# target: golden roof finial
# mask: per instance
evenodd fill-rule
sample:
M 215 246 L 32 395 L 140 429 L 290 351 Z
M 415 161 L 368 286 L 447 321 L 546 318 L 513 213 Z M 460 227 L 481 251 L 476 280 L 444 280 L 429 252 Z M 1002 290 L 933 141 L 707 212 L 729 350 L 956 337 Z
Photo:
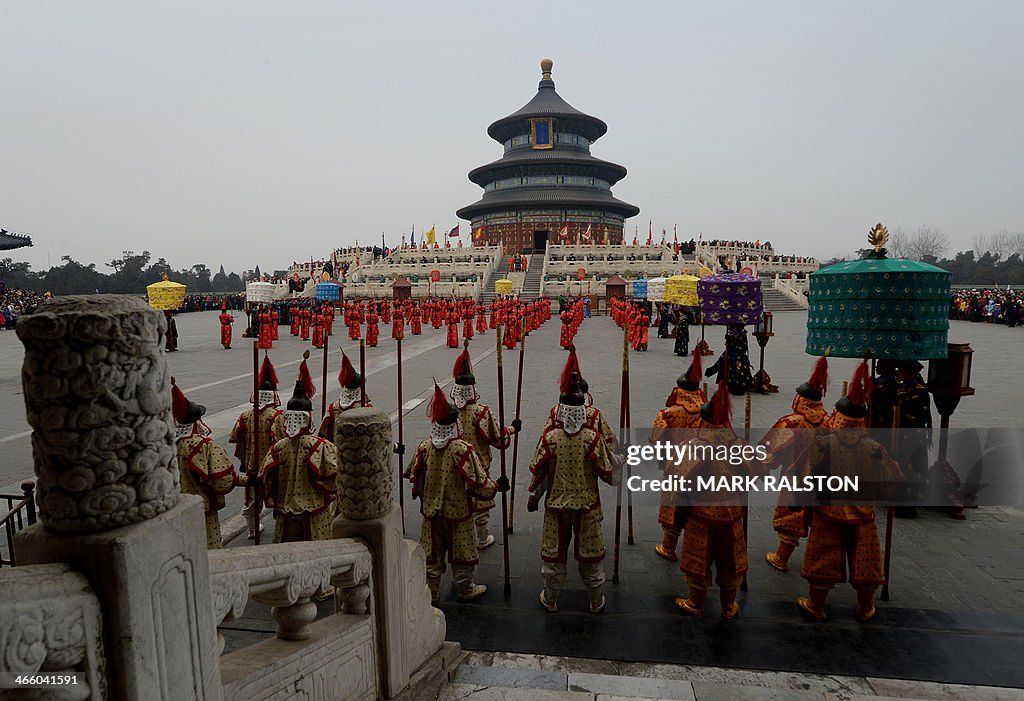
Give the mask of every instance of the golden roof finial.
M 551 80 L 551 74 L 553 66 L 553 61 L 549 58 L 545 58 L 541 60 L 542 80 Z
M 885 226 L 879 223 L 869 231 L 868 242 L 873 246 L 876 253 L 881 252 L 889 238 L 889 234 Z

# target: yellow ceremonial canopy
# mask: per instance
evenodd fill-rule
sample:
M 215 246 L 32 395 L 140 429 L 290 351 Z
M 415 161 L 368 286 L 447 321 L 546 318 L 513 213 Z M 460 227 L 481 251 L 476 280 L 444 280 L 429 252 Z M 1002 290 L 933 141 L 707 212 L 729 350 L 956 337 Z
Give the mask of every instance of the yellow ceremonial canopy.
M 664 301 L 668 303 L 686 306 L 698 306 L 697 282 L 699 278 L 695 276 L 684 274 L 670 276 L 665 282 Z
M 507 279 L 500 279 L 495 281 L 495 292 L 498 294 L 504 294 L 509 295 L 513 293 L 513 284 L 511 280 Z
M 165 311 L 175 311 L 183 305 L 186 289 L 186 285 L 169 280 L 165 273 L 161 281 L 147 286 L 148 303 L 154 308 Z

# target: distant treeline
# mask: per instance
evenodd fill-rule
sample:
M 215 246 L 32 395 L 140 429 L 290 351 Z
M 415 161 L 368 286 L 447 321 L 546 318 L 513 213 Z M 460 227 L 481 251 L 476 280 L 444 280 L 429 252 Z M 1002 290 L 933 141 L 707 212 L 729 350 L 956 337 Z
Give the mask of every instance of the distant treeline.
M 145 293 L 147 285 L 160 281 L 165 273 L 172 280 L 186 285 L 190 293 L 215 292 L 240 292 L 245 290 L 244 280 L 259 276 L 259 269 L 244 272 L 242 276 L 234 272 L 226 273 L 222 265 L 216 274 L 201 263 L 187 269 L 175 270 L 162 257 L 152 262 L 149 250 L 138 254 L 127 250 L 122 257 L 104 264 L 109 271 L 98 270 L 95 263 L 84 264 L 68 256 L 62 256 L 63 264 L 44 271 L 32 271 L 28 262 L 14 262 L 11 258 L 0 259 L 0 278 L 9 286 L 41 292 L 50 291 L 56 295 L 102 293 Z
M 944 258 L 938 259 L 934 256 L 905 256 L 930 263 L 953 273 L 953 284 L 986 287 L 997 285 L 1024 285 L 1024 261 L 1019 253 L 1014 253 L 1003 259 L 1000 254 L 987 251 L 978 258 L 973 250 L 958 252 L 953 258 Z M 841 262 L 846 259 L 833 259 L 822 263 L 822 268 Z M 897 257 L 892 255 L 890 250 L 890 257 Z

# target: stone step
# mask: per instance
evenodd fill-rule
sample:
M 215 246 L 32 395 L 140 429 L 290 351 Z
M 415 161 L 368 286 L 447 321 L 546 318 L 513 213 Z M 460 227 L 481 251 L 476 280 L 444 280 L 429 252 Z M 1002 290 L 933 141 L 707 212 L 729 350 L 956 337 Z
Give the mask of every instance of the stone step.
M 876 679 L 658 664 L 630 663 L 509 653 L 468 652 L 465 661 L 454 674 L 451 685 L 442 690 L 438 698 L 442 701 L 538 700 L 599 701 L 618 701 L 622 699 L 662 699 L 666 701 L 969 701 L 1010 701 L 1024 699 L 1024 692 L 1015 689 L 942 684 L 907 680 Z

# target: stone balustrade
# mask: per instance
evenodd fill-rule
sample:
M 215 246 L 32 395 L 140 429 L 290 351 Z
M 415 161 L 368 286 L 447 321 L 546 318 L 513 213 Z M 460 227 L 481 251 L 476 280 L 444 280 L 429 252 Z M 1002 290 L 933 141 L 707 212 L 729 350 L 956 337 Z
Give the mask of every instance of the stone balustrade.
M 250 597 L 259 602 L 273 607 L 272 614 L 278 624 L 277 637 L 286 640 L 304 640 L 310 638 L 310 624 L 315 617 L 316 607 L 311 598 L 327 593 L 334 587 L 346 613 L 363 614 L 368 613 L 369 578 L 373 560 L 365 544 L 349 538 L 328 541 L 274 544 L 209 551 L 212 598 L 214 619 L 217 625 L 240 617 Z
M 33 699 L 100 700 L 108 698 L 101 612 L 99 600 L 84 576 L 66 564 L 44 564 L 0 570 L 0 657 L 0 675 L 77 675 L 78 683 L 61 690 L 47 689 L 23 689 L 17 693 L 19 699 Z
M 772 287 L 780 291 L 803 307 L 808 309 L 809 303 L 809 298 L 803 293 L 809 289 L 809 278 L 784 278 L 776 275 L 772 280 Z

